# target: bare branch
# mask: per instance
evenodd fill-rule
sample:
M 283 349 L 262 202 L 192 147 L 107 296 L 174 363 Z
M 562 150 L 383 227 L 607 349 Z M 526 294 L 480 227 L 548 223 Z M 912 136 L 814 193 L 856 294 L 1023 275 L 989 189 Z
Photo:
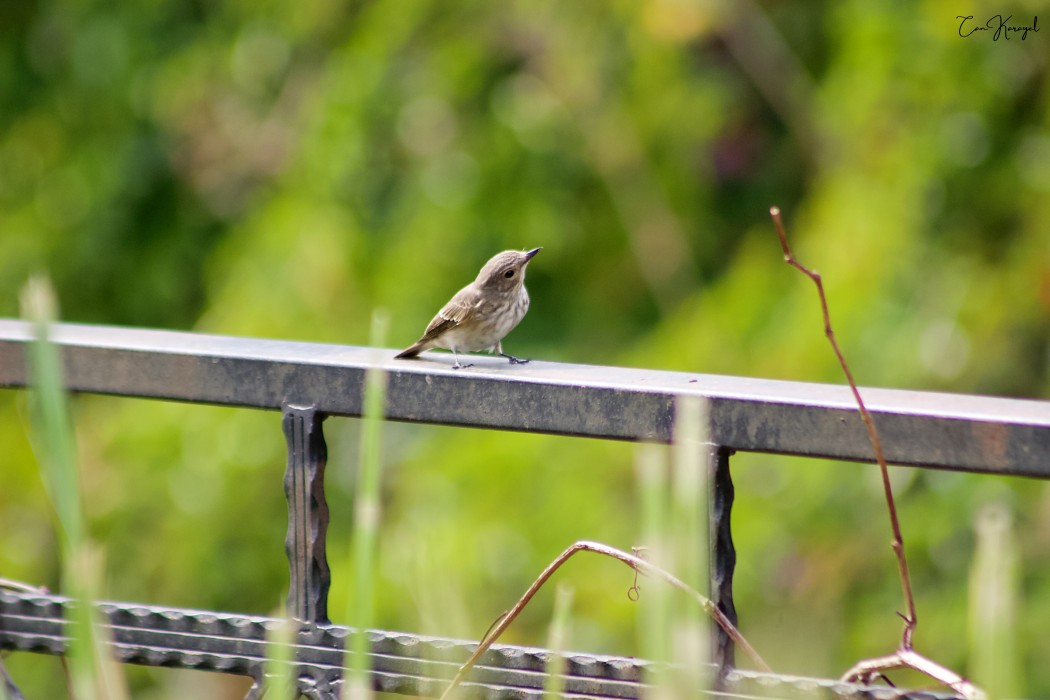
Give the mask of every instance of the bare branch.
M 861 396 L 846 360 L 835 338 L 821 275 L 803 265 L 793 255 L 782 223 L 779 207 L 773 206 L 770 211 L 783 252 L 785 261 L 810 278 L 816 286 L 822 310 L 825 334 L 836 356 L 852 392 L 872 445 L 876 461 L 879 466 L 892 529 L 893 539 L 891 546 L 896 556 L 907 613 L 902 616 L 905 624 L 902 637 L 901 649 L 910 649 L 912 645 L 912 635 L 918 621 L 907 563 L 903 548 L 903 539 L 887 466 L 881 442 L 872 417 Z
M 770 211 L 786 262 L 810 278 L 816 286 L 822 310 L 826 335 L 845 375 L 868 433 L 881 474 L 893 535 L 892 548 L 896 556 L 907 612 L 901 615 L 904 625 L 900 647 L 894 654 L 861 661 L 846 673 L 842 680 L 849 682 L 871 683 L 886 671 L 901 668 L 910 668 L 920 672 L 951 688 L 969 700 L 985 697 L 984 692 L 953 671 L 926 658 L 913 650 L 912 640 L 917 618 L 911 584 L 896 507 L 882 445 L 872 417 L 861 396 L 845 358 L 835 338 L 821 276 L 798 262 L 791 251 L 782 222 L 779 207 L 773 206 Z

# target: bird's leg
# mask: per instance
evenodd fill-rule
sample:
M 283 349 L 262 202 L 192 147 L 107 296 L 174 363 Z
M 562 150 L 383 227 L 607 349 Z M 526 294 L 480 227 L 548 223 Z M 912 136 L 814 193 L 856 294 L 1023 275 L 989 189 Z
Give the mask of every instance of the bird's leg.
M 530 360 L 524 360 L 519 357 L 515 357 L 512 355 L 508 355 L 505 353 L 500 353 L 500 357 L 504 357 L 510 360 L 510 364 L 526 364 Z
M 529 359 L 521 359 L 510 355 L 503 352 L 502 347 L 502 341 L 499 341 L 495 347 L 496 354 L 503 357 L 507 358 L 511 364 L 524 364 L 529 362 Z
M 458 369 L 472 367 L 474 364 L 461 364 L 458 359 L 458 356 L 454 348 L 450 348 L 453 353 L 454 357 L 454 365 L 451 367 L 454 369 Z

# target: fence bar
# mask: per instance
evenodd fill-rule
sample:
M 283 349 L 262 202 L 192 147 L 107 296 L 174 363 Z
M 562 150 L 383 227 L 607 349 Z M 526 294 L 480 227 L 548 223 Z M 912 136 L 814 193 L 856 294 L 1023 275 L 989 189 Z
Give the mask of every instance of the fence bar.
M 736 554 L 731 531 L 731 513 L 734 500 L 734 488 L 730 473 L 729 462 L 730 451 L 724 448 L 713 446 L 709 454 L 709 465 L 710 501 L 709 518 L 711 573 L 710 598 L 734 625 L 739 625 L 733 598 L 732 586 L 736 560 Z M 713 625 L 712 661 L 723 671 L 735 665 L 735 654 L 732 640 L 719 626 Z
M 367 369 L 378 366 L 389 374 L 387 417 L 395 420 L 616 439 L 671 442 L 675 396 L 693 395 L 711 400 L 712 441 L 732 450 L 768 452 L 871 462 L 871 448 L 847 386 L 543 362 L 512 366 L 500 358 L 473 357 L 474 368 L 453 371 L 448 354 L 427 353 L 423 360 L 395 360 L 391 349 L 375 362 L 376 350 L 368 348 L 57 323 L 52 337 L 62 350 L 68 387 L 78 391 L 280 410 L 309 386 L 315 410 L 328 415 L 360 416 L 363 380 Z M 861 389 L 881 433 L 890 463 L 1050 479 L 1050 402 L 867 388 Z M 24 387 L 27 381 L 24 354 L 32 332 L 25 322 L 0 319 L 0 387 Z
M 324 490 L 324 480 L 327 452 L 322 426 L 323 417 L 311 406 L 305 407 L 286 405 L 283 411 L 283 426 L 288 448 L 288 460 L 284 483 L 289 509 L 289 523 L 285 545 L 290 567 L 290 582 L 288 598 L 288 614 L 302 621 L 324 624 L 328 623 L 327 602 L 330 585 L 330 571 L 326 557 L 326 538 L 329 521 L 329 513 Z
M 105 602 L 97 605 L 106 623 L 116 657 L 123 662 L 150 666 L 186 668 L 260 678 L 268 655 L 267 629 L 283 623 L 282 619 L 173 608 Z M 375 630 L 369 632 L 369 661 L 375 690 L 412 696 L 437 697 L 473 650 L 477 642 Z M 69 598 L 49 594 L 19 593 L 0 590 L 0 650 L 32 651 L 60 655 L 68 650 Z M 548 654 L 544 649 L 495 644 L 481 659 L 462 687 L 461 697 L 489 700 L 543 700 Z M 714 690 L 702 696 L 727 700 L 744 697 L 821 697 L 866 700 L 946 700 L 956 696 L 928 691 L 909 692 L 889 687 L 863 687 L 827 680 L 732 671 L 724 679 L 724 690 Z M 633 700 L 644 696 L 647 662 L 632 658 L 569 653 L 564 679 L 566 696 L 578 700 L 605 698 Z M 300 689 L 313 689 L 319 694 L 338 692 L 343 673 L 345 643 L 351 632 L 346 626 L 306 625 L 297 639 L 297 667 Z M 703 670 L 714 674 L 713 666 Z

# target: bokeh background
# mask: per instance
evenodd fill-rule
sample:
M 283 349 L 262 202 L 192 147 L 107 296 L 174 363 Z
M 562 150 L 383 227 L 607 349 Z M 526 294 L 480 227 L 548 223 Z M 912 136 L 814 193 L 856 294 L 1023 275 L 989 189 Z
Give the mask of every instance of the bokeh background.
M 809 282 L 783 264 L 767 211 L 780 204 L 800 258 L 824 274 L 840 341 L 861 384 L 1043 398 L 1050 390 L 1050 34 L 960 37 L 958 15 L 1013 14 L 1018 25 L 1049 9 L 1037 1 L 918 0 L 910 3 L 650 0 L 603 2 L 313 2 L 158 0 L 119 3 L 38 0 L 0 3 L 0 316 L 17 316 L 19 287 L 37 270 L 54 278 L 66 320 L 365 345 L 373 309 L 391 313 L 390 346 L 410 344 L 442 303 L 499 249 L 545 247 L 528 270 L 533 310 L 506 341 L 508 352 L 532 358 L 815 381 L 841 382 Z M 626 548 L 639 542 L 634 445 L 391 424 L 386 431 L 379 623 L 386 628 L 478 638 L 549 560 L 575 539 L 595 539 Z M 99 397 L 78 397 L 74 407 L 85 498 L 94 535 L 106 549 L 108 598 L 267 614 L 285 597 L 283 443 L 277 414 Z M 890 652 L 899 640 L 899 589 L 875 467 L 744 454 L 735 459 L 738 606 L 744 632 L 780 672 L 837 676 L 860 657 Z M 895 469 L 903 525 L 920 607 L 918 649 L 966 674 L 972 663 L 967 602 L 977 520 L 1008 522 L 1018 556 L 1016 654 L 1020 694 L 1050 696 L 1050 485 L 1035 481 Z M 57 553 L 48 508 L 28 438 L 24 395 L 0 391 L 0 576 L 57 587 Z M 576 589 L 572 646 L 599 653 L 636 654 L 636 615 L 621 564 L 580 560 L 561 575 Z M 357 422 L 334 418 L 328 422 L 334 619 L 345 607 Z M 209 674 L 128 668 L 135 698 L 242 697 L 246 683 Z M 23 653 L 5 661 L 29 697 L 65 697 L 57 660 Z M 511 631 L 508 641 L 542 645 L 553 595 L 546 594 Z

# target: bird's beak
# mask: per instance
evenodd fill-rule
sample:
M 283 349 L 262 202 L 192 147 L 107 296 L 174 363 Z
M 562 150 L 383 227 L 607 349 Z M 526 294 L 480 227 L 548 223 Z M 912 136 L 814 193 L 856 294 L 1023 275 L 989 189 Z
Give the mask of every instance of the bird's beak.
M 542 250 L 542 247 L 539 247 L 527 252 L 525 257 L 527 262 L 529 260 Z

